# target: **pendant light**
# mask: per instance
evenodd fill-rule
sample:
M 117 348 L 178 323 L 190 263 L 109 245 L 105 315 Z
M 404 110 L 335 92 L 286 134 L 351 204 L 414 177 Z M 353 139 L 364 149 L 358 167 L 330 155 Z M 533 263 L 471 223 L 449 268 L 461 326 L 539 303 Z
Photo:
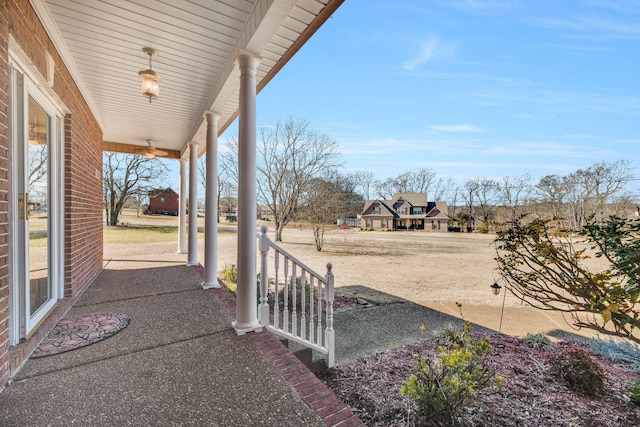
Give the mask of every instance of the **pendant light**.
M 140 75 L 142 79 L 142 83 L 141 90 L 143 95 L 149 99 L 149 104 L 154 99 L 158 98 L 159 94 L 159 84 L 160 76 L 152 70 L 152 57 L 156 56 L 158 53 L 156 50 L 148 47 L 143 47 L 143 52 L 149 56 L 149 68 L 146 70 L 139 71 L 139 75 Z

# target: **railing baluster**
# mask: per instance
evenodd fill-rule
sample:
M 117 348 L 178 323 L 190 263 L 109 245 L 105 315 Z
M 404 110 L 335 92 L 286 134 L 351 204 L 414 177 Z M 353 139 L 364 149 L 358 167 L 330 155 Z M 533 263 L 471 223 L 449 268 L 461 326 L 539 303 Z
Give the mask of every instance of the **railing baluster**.
M 268 268 L 267 257 L 270 246 L 269 239 L 267 235 L 268 228 L 265 226 L 261 226 L 261 232 L 259 249 L 261 253 L 260 287 L 260 303 L 258 313 L 260 318 L 260 322 L 263 327 L 268 327 L 269 323 L 268 287 Z
M 292 308 L 291 321 L 292 331 L 291 331 L 294 336 L 297 336 L 297 294 L 298 278 L 296 269 L 297 265 L 296 263 L 292 263 L 292 282 L 293 286 L 292 297 Z
M 279 260 L 280 252 L 277 250 L 275 250 L 275 257 L 274 261 L 275 267 L 274 266 L 275 274 L 275 286 L 274 309 L 274 320 L 273 320 L 275 328 L 279 329 L 280 320 L 279 317 Z
M 328 350 L 328 367 L 332 368 L 335 364 L 335 349 L 333 323 L 333 313 L 334 291 L 334 279 L 332 271 L 332 264 L 328 262 L 327 267 L 326 279 L 325 300 L 327 304 L 327 324 L 325 334 L 325 346 Z
M 322 303 L 324 292 L 324 283 L 319 281 L 318 283 L 317 302 L 318 321 L 317 326 L 316 343 L 321 346 L 323 346 L 323 339 L 322 326 L 323 322 L 322 315 L 322 308 L 323 304 Z
M 283 321 L 283 329 L 285 332 L 289 332 L 289 328 L 288 324 L 289 318 L 289 307 L 288 303 L 289 289 L 289 278 L 288 273 L 289 259 L 285 255 L 284 260 L 284 273 L 285 277 L 284 288 L 284 298 Z
M 309 307 L 310 305 L 309 311 L 310 315 L 309 324 L 309 335 L 308 339 L 310 342 L 314 342 L 314 314 L 315 316 L 314 309 L 315 306 L 314 301 L 314 295 L 315 277 L 310 274 L 309 291 Z
M 299 335 L 301 339 L 306 339 L 306 309 L 307 305 L 306 294 L 306 271 L 302 268 L 301 275 L 301 308 L 300 331 Z

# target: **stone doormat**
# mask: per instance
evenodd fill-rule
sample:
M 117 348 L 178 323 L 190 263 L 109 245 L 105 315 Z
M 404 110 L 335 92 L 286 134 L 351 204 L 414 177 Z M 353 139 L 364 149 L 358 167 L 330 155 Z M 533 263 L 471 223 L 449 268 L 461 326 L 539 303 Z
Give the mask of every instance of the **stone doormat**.
M 52 355 L 80 348 L 94 343 L 115 335 L 129 325 L 130 319 L 127 315 L 119 313 L 108 313 L 93 313 L 71 318 L 65 318 L 59 321 L 52 331 L 47 335 L 34 352 L 31 357 L 36 358 Z

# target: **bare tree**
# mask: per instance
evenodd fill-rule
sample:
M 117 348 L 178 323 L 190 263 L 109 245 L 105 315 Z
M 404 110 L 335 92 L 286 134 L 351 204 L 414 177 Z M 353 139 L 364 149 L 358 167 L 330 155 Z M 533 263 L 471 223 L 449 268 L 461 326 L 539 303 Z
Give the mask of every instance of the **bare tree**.
M 609 208 L 616 195 L 623 191 L 626 185 L 634 178 L 629 161 L 625 160 L 620 160 L 612 163 L 603 162 L 597 163 L 585 169 L 580 169 L 566 176 L 549 175 L 542 178 L 536 187 L 541 200 L 550 204 L 553 211 L 553 216 L 556 220 L 559 228 L 561 216 L 570 219 L 570 227 L 575 230 L 579 230 L 586 222 L 587 218 L 594 217 L 601 221 L 610 215 Z
M 168 169 L 165 163 L 159 159 L 149 159 L 144 156 L 119 154 L 106 152 L 103 156 L 103 200 L 107 225 L 116 226 L 123 206 L 129 197 L 135 193 L 144 193 L 156 187 L 163 185 Z
M 362 192 L 364 196 L 365 200 L 370 200 L 371 192 L 375 183 L 374 172 L 370 171 L 358 171 L 353 175 L 353 179 L 354 179 L 357 186 Z
M 294 217 L 301 201 L 302 196 L 312 180 L 319 177 L 324 173 L 338 166 L 337 157 L 337 142 L 325 134 L 311 130 L 308 121 L 289 119 L 285 122 L 279 122 L 272 126 L 261 126 L 261 143 L 258 148 L 258 200 L 270 208 L 274 215 L 275 235 L 276 241 L 282 241 L 282 232 L 285 227 Z
M 405 192 L 414 193 L 428 193 L 434 184 L 436 179 L 436 174 L 431 170 L 427 168 L 422 168 L 417 170 L 408 172 L 409 181 L 406 187 L 407 191 Z
M 580 177 L 584 187 L 587 190 L 585 195 L 591 199 L 585 213 L 588 217 L 593 215 L 597 220 L 604 220 L 606 216 L 607 201 L 613 196 L 622 190 L 633 178 L 629 160 L 620 160 L 612 163 L 603 162 L 597 163 L 584 170 L 579 170 L 575 173 Z
M 516 218 L 521 214 L 520 209 L 530 198 L 532 189 L 531 188 L 531 178 L 529 174 L 525 174 L 520 176 L 512 177 L 507 176 L 503 177 L 502 184 L 500 187 L 502 204 L 510 210 L 510 219 L 512 220 Z
M 450 205 L 456 204 L 457 196 L 457 191 L 456 184 L 455 180 L 451 177 L 445 178 L 439 178 L 433 181 L 431 186 L 432 190 L 430 190 L 431 194 L 430 198 L 434 201 L 443 201 Z
M 40 145 L 29 146 L 29 164 L 28 187 L 30 190 L 47 175 L 48 169 L 48 145 Z
M 218 161 L 217 180 L 218 178 L 217 199 L 217 206 L 221 209 L 223 198 L 228 205 L 229 199 L 235 192 L 236 186 L 232 183 L 228 173 L 233 166 L 228 163 L 233 158 L 230 156 L 219 156 Z M 201 187 L 206 189 L 206 154 L 198 160 L 198 174 Z M 237 170 L 237 165 L 236 168 L 232 170 Z M 218 217 L 218 223 L 219 221 L 219 215 Z
M 362 196 L 356 193 L 355 189 L 356 185 L 351 177 L 341 175 L 336 172 L 331 172 L 326 174 L 323 178 L 316 178 L 311 181 L 305 194 L 304 201 L 304 215 L 312 226 L 316 248 L 319 252 L 322 250 L 326 225 L 334 223 L 337 218 L 343 218 L 361 210 L 363 206 L 363 201 Z
M 483 222 L 484 226 L 488 226 L 490 221 L 495 215 L 495 206 L 499 196 L 500 186 L 498 182 L 487 178 L 479 178 L 479 186 L 476 193 L 477 207 L 476 206 L 477 215 L 481 217 Z
M 480 187 L 480 178 L 476 176 L 476 178 L 466 181 L 463 187 L 459 189 L 459 193 L 462 199 L 465 203 L 466 212 L 460 218 L 465 219 L 467 232 L 471 232 L 475 227 L 475 212 L 477 193 Z
M 402 173 L 395 177 L 391 177 L 377 183 L 375 187 L 378 196 L 384 199 L 391 199 L 394 194 L 403 193 L 428 193 L 430 188 L 436 183 L 436 173 L 427 168 L 423 168 L 413 171 L 407 171 Z
M 392 200 L 393 196 L 397 191 L 396 190 L 395 183 L 393 178 L 388 178 L 383 181 L 376 181 L 374 184 L 376 194 L 380 199 L 385 200 Z
M 543 202 L 547 202 L 550 206 L 552 211 L 552 217 L 556 222 L 556 228 L 560 228 L 561 222 L 561 217 L 568 191 L 561 177 L 557 175 L 547 175 L 540 180 L 536 187 L 537 194 Z

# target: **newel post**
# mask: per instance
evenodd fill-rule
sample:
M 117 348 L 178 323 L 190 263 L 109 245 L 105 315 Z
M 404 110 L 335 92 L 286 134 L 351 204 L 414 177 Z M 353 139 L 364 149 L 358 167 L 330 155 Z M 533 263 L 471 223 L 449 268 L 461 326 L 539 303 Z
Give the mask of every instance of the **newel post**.
M 325 277 L 326 283 L 325 295 L 327 323 L 326 322 L 325 337 L 325 346 L 328 351 L 328 359 L 327 363 L 329 368 L 334 367 L 335 363 L 335 341 L 333 325 L 333 313 L 334 291 L 334 277 L 332 271 L 332 264 L 328 263 L 326 266 L 327 270 Z
M 268 265 L 267 258 L 270 245 L 270 241 L 267 234 L 268 230 L 268 226 L 264 225 L 261 228 L 261 234 L 259 238 L 259 248 L 261 256 L 260 285 L 260 301 L 258 313 L 261 325 L 266 328 L 269 324 L 268 284 Z

